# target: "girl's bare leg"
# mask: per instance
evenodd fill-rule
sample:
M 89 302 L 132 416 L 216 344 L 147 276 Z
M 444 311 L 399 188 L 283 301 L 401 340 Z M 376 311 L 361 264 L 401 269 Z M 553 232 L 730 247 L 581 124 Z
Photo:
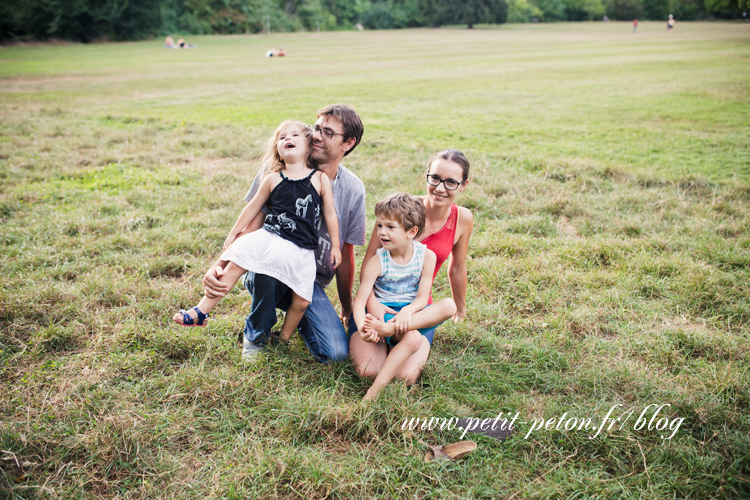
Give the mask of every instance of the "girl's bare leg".
M 291 303 L 286 312 L 284 321 L 282 327 L 280 337 L 283 342 L 288 342 L 299 324 L 310 302 L 293 292 L 292 295 Z
M 450 298 L 446 298 L 423 309 L 413 315 L 409 324 L 409 329 L 431 328 L 453 317 L 456 312 L 455 302 Z M 373 329 L 382 337 L 388 337 L 393 336 L 395 332 L 393 323 L 387 323 L 377 319 L 373 316 L 367 313 L 364 323 L 364 329 Z
M 419 350 L 422 340 L 422 335 L 416 330 L 409 330 L 399 340 L 397 345 L 392 348 L 372 385 L 362 400 L 365 401 L 372 400 L 376 398 L 380 391 L 387 383 L 391 381 L 410 357 Z
M 220 280 L 221 282 L 228 285 L 230 289 L 234 286 L 239 279 L 246 271 L 246 270 L 231 262 L 224 268 L 224 273 Z M 215 305 L 220 301 L 221 297 L 211 298 L 204 296 L 200 301 L 197 306 L 203 314 L 208 314 Z M 179 323 L 182 323 L 183 317 L 181 313 L 177 313 L 173 316 L 173 320 Z M 195 320 L 197 319 L 197 313 L 191 308 L 186 311 L 189 316 Z

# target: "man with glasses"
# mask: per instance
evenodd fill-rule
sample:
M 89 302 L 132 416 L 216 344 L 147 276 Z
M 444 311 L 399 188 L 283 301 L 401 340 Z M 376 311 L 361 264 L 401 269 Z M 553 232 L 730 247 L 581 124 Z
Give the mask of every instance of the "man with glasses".
M 354 257 L 354 245 L 363 245 L 365 241 L 365 188 L 360 179 L 339 162 L 359 144 L 363 133 L 363 125 L 360 118 L 354 110 L 341 103 L 320 108 L 315 122 L 311 154 L 319 168 L 331 181 L 335 206 L 339 222 L 342 262 L 336 271 L 332 268 L 330 259 L 331 241 L 322 216 L 318 226 L 319 243 L 315 253 L 317 268 L 313 297 L 298 328 L 309 350 L 320 363 L 345 359 L 348 353 L 348 336 L 342 325 L 342 320 L 348 327 L 350 332 L 356 331 L 356 326 L 351 318 L 352 306 L 352 290 L 355 270 Z M 266 346 L 271 328 L 277 323 L 276 308 L 286 310 L 291 300 L 291 290 L 284 284 L 269 276 L 248 272 L 244 282 L 253 299 L 251 311 L 246 320 L 242 354 L 244 360 L 250 360 Z M 206 296 L 223 296 L 230 291 L 219 279 L 227 262 L 219 261 L 206 274 L 203 281 Z M 335 275 L 341 309 L 338 314 L 324 291 Z M 249 202 L 255 194 L 263 178 L 261 171 L 256 177 L 244 201 Z M 261 229 L 265 216 L 261 212 L 242 233 Z

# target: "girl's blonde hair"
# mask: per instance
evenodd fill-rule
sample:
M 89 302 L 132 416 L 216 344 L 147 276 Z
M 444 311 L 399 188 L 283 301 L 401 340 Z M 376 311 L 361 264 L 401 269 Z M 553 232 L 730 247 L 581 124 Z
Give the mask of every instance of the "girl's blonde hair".
M 292 125 L 296 125 L 304 136 L 306 140 L 307 153 L 306 160 L 306 165 L 312 169 L 316 169 L 316 166 L 312 160 L 311 156 L 312 136 L 313 135 L 310 126 L 298 120 L 289 119 L 282 122 L 268 140 L 264 149 L 264 153 L 262 157 L 261 168 L 265 175 L 276 172 L 280 172 L 285 169 L 285 164 L 279 155 L 277 147 L 279 136 L 283 130 Z

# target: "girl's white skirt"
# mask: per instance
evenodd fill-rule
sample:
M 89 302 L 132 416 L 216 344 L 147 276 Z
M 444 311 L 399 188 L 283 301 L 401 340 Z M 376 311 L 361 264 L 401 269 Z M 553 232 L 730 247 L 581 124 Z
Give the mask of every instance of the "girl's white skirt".
M 243 236 L 236 240 L 228 250 L 221 255 L 222 260 L 233 262 L 242 268 L 253 272 L 270 276 L 277 279 L 287 285 L 298 295 L 308 301 L 312 300 L 313 290 L 316 273 L 316 266 L 313 250 L 300 248 L 295 244 L 263 228 Z

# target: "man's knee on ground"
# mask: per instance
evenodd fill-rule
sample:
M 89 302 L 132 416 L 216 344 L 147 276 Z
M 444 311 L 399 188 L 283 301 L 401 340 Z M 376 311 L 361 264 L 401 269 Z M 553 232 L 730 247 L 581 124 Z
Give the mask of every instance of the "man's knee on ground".
M 325 352 L 320 353 L 320 357 L 318 361 L 325 364 L 335 362 L 344 361 L 348 356 L 348 346 L 340 346 L 337 345 L 329 347 L 331 348 Z

